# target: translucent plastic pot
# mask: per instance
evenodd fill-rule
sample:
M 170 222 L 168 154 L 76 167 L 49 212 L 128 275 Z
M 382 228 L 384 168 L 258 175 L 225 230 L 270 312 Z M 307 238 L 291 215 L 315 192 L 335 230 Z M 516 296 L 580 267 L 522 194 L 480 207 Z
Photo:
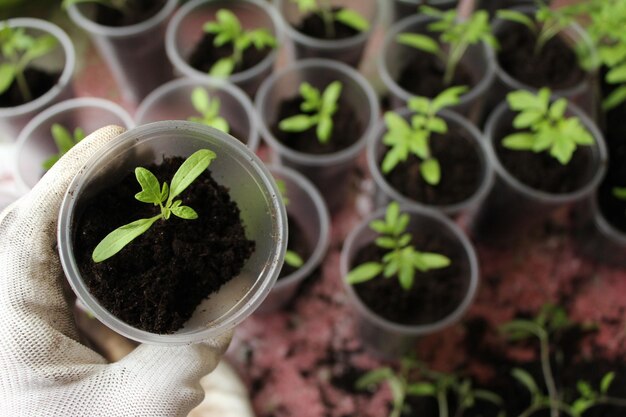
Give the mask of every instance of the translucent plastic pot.
M 449 216 L 455 217 L 461 214 L 474 212 L 493 184 L 494 175 L 481 132 L 467 120 L 454 112 L 443 110 L 438 115 L 447 122 L 449 131 L 460 129 L 465 132 L 465 136 L 470 140 L 480 159 L 481 165 L 480 183 L 474 193 L 466 199 L 454 204 L 435 206 L 425 204 L 411 199 L 404 195 L 389 184 L 381 170 L 380 165 L 387 147 L 382 142 L 384 136 L 388 131 L 383 118 L 379 121 L 373 140 L 368 143 L 367 150 L 368 166 L 376 185 L 375 203 L 377 207 L 386 206 L 390 201 L 394 200 L 410 207 L 429 207 Z M 400 116 L 409 121 L 413 112 L 407 108 L 396 111 Z
M 359 265 L 354 265 L 354 258 L 361 249 L 374 241 L 378 234 L 369 228 L 369 223 L 375 219 L 384 219 L 385 209 L 380 209 L 361 222 L 348 236 L 342 250 L 340 260 L 340 270 L 345 290 L 357 313 L 357 325 L 364 344 L 379 355 L 388 358 L 398 358 L 411 351 L 419 337 L 439 331 L 459 321 L 471 304 L 478 288 L 479 276 L 479 267 L 475 251 L 471 243 L 459 228 L 442 214 L 422 208 L 401 206 L 401 211 L 410 214 L 410 221 L 406 231 L 415 235 L 422 234 L 434 234 L 448 241 L 448 254 L 459 258 L 459 272 L 463 278 L 462 292 L 465 294 L 457 308 L 445 317 L 435 322 L 418 325 L 405 325 L 390 321 L 373 312 L 360 298 L 353 287 L 345 279 L 349 271 Z M 416 279 L 420 279 L 420 274 L 416 273 Z
M 401 86 L 397 81 L 404 67 L 416 56 L 423 53 L 415 48 L 403 45 L 396 41 L 396 37 L 401 33 L 416 33 L 438 38 L 438 34 L 430 32 L 426 27 L 437 19 L 424 15 L 413 15 L 394 24 L 387 32 L 378 59 L 378 70 L 384 84 L 390 93 L 391 105 L 393 109 L 405 107 L 409 99 L 416 95 Z M 468 92 L 461 97 L 460 103 L 449 108 L 478 124 L 482 116 L 485 104 L 485 95 L 492 85 L 495 78 L 494 53 L 485 43 L 469 46 L 458 65 L 464 67 L 471 75 L 475 84 Z
M 16 152 L 16 179 L 19 187 L 25 190 L 31 190 L 45 172 L 42 164 L 51 156 L 59 152 L 51 133 L 52 124 L 58 123 L 73 133 L 75 128 L 79 127 L 89 134 L 102 127 L 113 124 L 123 126 L 128 129 L 133 127 L 134 123 L 130 115 L 118 105 L 110 101 L 98 98 L 80 98 L 65 101 L 51 107 L 39 114 L 23 129 L 18 138 Z
M 105 26 L 94 21 L 96 9 L 96 4 L 87 4 L 73 5 L 68 8 L 69 15 L 73 22 L 86 31 L 109 67 L 115 79 L 124 98 L 130 102 L 137 103 L 151 91 L 159 85 L 172 78 L 172 70 L 165 53 L 164 40 L 164 34 L 167 21 L 177 5 L 179 0 L 166 0 L 162 8 L 155 15 L 144 21 L 133 25 L 119 27 Z
M 228 9 L 237 16 L 245 30 L 266 28 L 277 38 L 279 45 L 275 48 L 261 61 L 254 66 L 244 71 L 237 72 L 228 77 L 228 80 L 239 87 L 253 98 L 262 81 L 271 74 L 277 57 L 281 39 L 280 20 L 274 7 L 266 1 L 256 0 L 192 0 L 181 7 L 174 16 L 167 27 L 166 40 L 167 55 L 174 68 L 177 75 L 182 75 L 194 78 L 201 77 L 210 77 L 207 73 L 197 70 L 187 62 L 191 54 L 204 35 L 203 26 L 205 22 L 215 20 L 217 11 L 222 8 Z
M 593 43 L 583 28 L 578 23 L 573 23 L 557 35 L 574 51 L 576 47 L 581 48 L 588 57 L 589 65 L 594 69 L 587 71 L 586 75 L 578 84 L 566 89 L 552 89 L 552 93 L 558 97 L 564 97 L 577 105 L 595 120 L 597 120 L 599 93 L 597 89 L 597 68 L 599 64 L 597 52 Z M 502 68 L 496 56 L 494 60 L 496 79 L 493 88 L 489 91 L 491 107 L 500 103 L 510 91 L 527 90 L 535 92 L 539 90 L 514 78 Z M 496 18 L 493 23 L 493 32 L 496 38 L 509 31 L 529 30 L 519 24 Z M 534 18 L 536 7 L 532 5 L 514 7 L 513 9 Z
M 74 291 L 83 304 L 103 323 L 120 334 L 139 342 L 163 345 L 176 345 L 200 342 L 217 336 L 236 326 L 259 307 L 273 286 L 282 266 L 286 246 L 287 226 L 285 209 L 273 178 L 265 166 L 245 145 L 224 133 L 200 124 L 181 121 L 151 123 L 128 131 L 95 154 L 79 172 L 70 185 L 61 206 L 58 230 L 58 244 L 62 266 Z M 211 163 L 210 170 L 216 182 L 228 188 L 231 198 L 239 207 L 247 238 L 256 241 L 255 250 L 238 275 L 201 303 L 184 327 L 173 334 L 164 335 L 147 332 L 130 326 L 108 312 L 90 293 L 82 278 L 73 254 L 73 239 L 77 220 L 86 201 L 104 188 L 118 182 L 136 167 L 160 162 L 163 157 L 174 156 L 186 157 L 203 148 L 209 148 L 217 154 L 217 158 Z
M 394 13 L 393 15 L 394 21 L 398 21 L 410 16 L 417 14 L 420 6 L 425 4 L 432 7 L 442 10 L 447 10 L 456 8 L 459 1 L 457 0 L 430 0 L 426 2 L 422 0 L 393 0 Z
M 356 71 L 343 63 L 322 59 L 306 59 L 298 62 L 274 74 L 264 82 L 259 90 L 255 103 L 258 114 L 262 136 L 270 146 L 274 160 L 299 171 L 312 181 L 321 192 L 331 212 L 341 208 L 348 194 L 352 170 L 360 153 L 369 138 L 374 132 L 375 123 L 379 117 L 379 104 L 375 93 L 367 80 Z M 324 88 L 333 81 L 340 81 L 343 85 L 341 97 L 354 108 L 361 126 L 360 138 L 349 147 L 338 152 L 322 155 L 313 155 L 293 150 L 278 140 L 272 132 L 271 127 L 278 122 L 280 102 L 299 96 L 299 87 L 302 82 L 307 82 L 319 89 Z
M 260 308 L 259 312 L 271 312 L 280 308 L 292 299 L 301 283 L 321 264 L 328 248 L 330 236 L 330 217 L 324 202 L 319 192 L 310 181 L 297 172 L 285 167 L 270 166 L 269 169 L 275 179 L 284 181 L 288 203 L 286 207 L 288 217 L 297 222 L 311 251 L 304 264 L 294 272 L 278 280 L 272 289 L 269 295 Z
M 135 117 L 138 125 L 159 121 L 172 120 L 186 120 L 191 116 L 200 116 L 191 101 L 191 96 L 194 89 L 198 87 L 204 88 L 212 99 L 217 98 L 220 102 L 220 116 L 226 120 L 231 128 L 229 133 L 244 143 L 254 152 L 258 148 L 259 136 L 255 112 L 254 108 L 250 100 L 242 90 L 226 81 L 208 77 L 201 79 L 194 79 L 184 78 L 171 81 L 161 86 L 144 99 L 138 108 Z
M 16 139 L 20 131 L 33 117 L 46 108 L 60 101 L 73 97 L 74 93 L 71 83 L 76 63 L 76 56 L 74 47 L 72 42 L 65 32 L 57 26 L 43 20 L 28 18 L 7 19 L 6 23 L 13 28 L 24 28 L 27 34 L 36 37 L 49 34 L 53 36 L 58 40 L 59 46 L 49 53 L 32 61 L 28 66 L 50 72 L 61 72 L 58 81 L 50 90 L 41 96 L 27 103 L 13 107 L 0 107 L 0 142 L 12 141 Z
M 380 0 L 334 0 L 330 1 L 333 7 L 344 7 L 359 13 L 370 23 L 370 29 L 349 38 L 328 40 L 309 36 L 295 29 L 310 12 L 302 13 L 296 3 L 291 0 L 275 0 L 276 6 L 282 16 L 285 23 L 285 30 L 293 45 L 293 50 L 296 60 L 308 58 L 325 58 L 340 61 L 353 67 L 358 67 L 363 55 L 366 46 L 378 21 L 381 11 Z
M 595 140 L 595 145 L 578 147 L 576 152 L 589 152 L 591 162 L 583 175 L 584 180 L 577 189 L 567 193 L 556 194 L 534 189 L 514 177 L 501 162 L 495 149 L 496 141 L 502 140 L 517 113 L 510 110 L 507 103 L 503 102 L 497 107 L 488 120 L 485 130 L 485 136 L 488 154 L 496 174 L 496 180 L 494 186 L 482 205 L 471 228 L 475 239 L 500 245 L 514 243 L 524 231 L 544 220 L 556 209 L 579 204 L 591 197 L 606 172 L 607 152 L 603 137 L 597 127 L 583 111 L 571 103 L 566 112 L 566 117 L 578 117 L 586 129 L 591 133 Z

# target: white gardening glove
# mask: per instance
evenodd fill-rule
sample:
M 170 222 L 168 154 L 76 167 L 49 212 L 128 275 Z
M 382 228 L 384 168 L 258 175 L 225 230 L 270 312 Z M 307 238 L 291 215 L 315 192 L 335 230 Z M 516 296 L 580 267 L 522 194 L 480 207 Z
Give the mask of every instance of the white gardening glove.
M 56 228 L 60 204 L 71 180 L 88 158 L 106 143 L 123 132 L 122 128 L 111 126 L 96 131 L 78 144 L 49 171 L 32 191 L 0 214 L 0 416 L 108 416 L 184 416 L 204 398 L 199 379 L 214 369 L 230 340 L 230 335 L 200 344 L 178 347 L 158 347 L 141 345 L 119 362 L 108 364 L 103 357 L 78 342 L 78 335 L 69 306 L 64 298 L 61 282 L 65 280 L 56 247 Z M 213 417 L 247 417 L 227 410 Z

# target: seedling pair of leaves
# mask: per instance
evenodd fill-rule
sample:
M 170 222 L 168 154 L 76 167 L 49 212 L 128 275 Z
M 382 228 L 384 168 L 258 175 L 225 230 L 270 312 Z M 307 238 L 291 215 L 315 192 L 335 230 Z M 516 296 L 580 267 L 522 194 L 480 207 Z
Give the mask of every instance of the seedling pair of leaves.
M 332 118 L 338 109 L 338 102 L 343 88 L 342 83 L 338 81 L 334 81 L 328 85 L 322 93 L 310 84 L 306 82 L 302 83 L 299 88 L 300 94 L 303 100 L 300 106 L 300 110 L 308 114 L 301 114 L 290 117 L 283 120 L 279 123 L 279 129 L 286 132 L 303 132 L 315 127 L 316 129 L 316 135 L 320 143 L 325 144 L 330 140 L 334 126 Z
M 354 285 L 369 281 L 381 275 L 386 279 L 397 276 L 400 284 L 404 290 L 409 291 L 414 284 L 416 270 L 420 272 L 427 272 L 434 269 L 447 268 L 451 263 L 450 259 L 443 255 L 435 253 L 417 251 L 411 244 L 412 236 L 405 231 L 410 219 L 408 214 L 400 212 L 400 208 L 397 202 L 393 202 L 388 205 L 384 219 L 373 220 L 369 225 L 371 229 L 381 235 L 374 241 L 377 246 L 389 251 L 383 256 L 382 262 L 368 262 L 360 265 L 349 272 L 346 278 L 348 283 Z
M 57 161 L 86 136 L 84 130 L 78 127 L 74 130 L 73 134 L 68 131 L 65 127 L 57 123 L 54 123 L 51 128 L 51 134 L 59 152 L 55 155 L 52 156 L 43 162 L 42 166 L 45 171 L 49 170 Z
M 230 128 L 228 123 L 220 114 L 221 103 L 218 97 L 211 97 L 203 87 L 197 87 L 192 91 L 191 100 L 192 104 L 195 109 L 201 116 L 190 116 L 187 120 L 215 128 L 229 134 Z
M 370 30 L 370 24 L 364 17 L 354 10 L 344 8 L 334 11 L 329 0 L 291 0 L 298 5 L 300 12 L 305 13 L 314 13 L 320 16 L 324 22 L 326 34 L 327 37 L 334 37 L 335 33 L 334 22 L 337 21 L 359 32 L 364 32 Z
M 589 146 L 595 143 L 594 138 L 577 117 L 566 118 L 565 113 L 569 102 L 564 98 L 558 99 L 551 104 L 550 99 L 551 91 L 547 88 L 543 88 L 536 94 L 522 90 L 512 92 L 507 95 L 507 100 L 511 109 L 519 112 L 512 124 L 517 129 L 525 129 L 525 131 L 509 135 L 503 139 L 502 143 L 505 148 L 517 151 L 531 151 L 537 153 L 546 151 L 563 165 L 567 165 L 571 159 L 578 146 Z
M 390 148 L 386 153 L 381 166 L 382 172 L 386 174 L 392 171 L 399 163 L 407 160 L 411 153 L 421 160 L 420 173 L 425 182 L 431 185 L 438 185 L 441 178 L 441 170 L 438 160 L 433 157 L 430 148 L 430 138 L 434 133 L 445 134 L 448 130 L 447 122 L 436 114 L 444 108 L 458 104 L 463 93 L 467 91 L 467 87 L 450 87 L 431 100 L 425 97 L 414 97 L 409 100 L 408 107 L 414 112 L 410 124 L 401 116 L 393 112 L 387 112 L 384 117 L 388 131 L 383 138 L 383 143 Z
M 15 81 L 25 102 L 33 100 L 32 94 L 25 77 L 24 72 L 27 67 L 32 61 L 49 53 L 55 49 L 58 45 L 57 39 L 51 35 L 42 35 L 37 37 L 29 36 L 24 28 L 12 28 L 5 24 L 0 30 L 0 48 L 4 61 L 0 66 L 0 94 L 6 92 Z
M 499 48 L 498 43 L 491 30 L 488 13 L 484 11 L 476 11 L 465 20 L 460 20 L 456 10 L 443 11 L 427 6 L 421 6 L 420 11 L 425 15 L 433 17 L 437 20 L 427 26 L 428 30 L 436 33 L 440 33 L 439 42 L 427 35 L 416 33 L 401 33 L 396 38 L 397 42 L 436 56 L 445 63 L 444 84 L 449 86 L 452 82 L 458 65 L 469 46 L 482 42 L 486 43 L 495 49 Z
M 132 241 L 147 231 L 158 220 L 169 220 L 172 214 L 177 217 L 188 220 L 198 219 L 198 215 L 193 208 L 183 205 L 181 200 L 176 198 L 202 174 L 216 157 L 215 153 L 207 149 L 201 149 L 187 158 L 175 173 L 169 185 L 165 182 L 161 185 L 156 177 L 147 169 L 141 167 L 135 168 L 135 176 L 142 189 L 135 197 L 138 201 L 160 207 L 160 213 L 152 217 L 141 219 L 120 227 L 108 234 L 95 248 L 92 255 L 93 262 L 98 263 L 108 259 L 116 254 Z
M 294 251 L 288 249 L 285 254 L 284 262 L 290 266 L 294 268 L 300 268 L 304 263 L 304 261 L 300 255 Z M 289 200 L 287 196 L 287 188 L 285 182 L 282 180 L 276 180 L 276 183 L 282 198 L 286 207 L 289 203 Z
M 66 9 L 73 5 L 88 3 L 99 4 L 106 7 L 119 11 L 120 13 L 127 14 L 131 11 L 128 4 L 128 0 L 63 0 L 62 5 L 63 8 Z
M 204 32 L 215 35 L 214 46 L 219 47 L 223 46 L 227 44 L 232 44 L 233 52 L 231 56 L 220 59 L 213 65 L 209 72 L 211 76 L 224 78 L 230 76 L 234 71 L 236 67 L 242 63 L 243 55 L 244 51 L 252 46 L 259 50 L 266 48 L 274 48 L 277 44 L 276 38 L 265 28 L 245 31 L 235 14 L 226 9 L 219 9 L 216 15 L 217 20 L 205 23 L 203 27 Z

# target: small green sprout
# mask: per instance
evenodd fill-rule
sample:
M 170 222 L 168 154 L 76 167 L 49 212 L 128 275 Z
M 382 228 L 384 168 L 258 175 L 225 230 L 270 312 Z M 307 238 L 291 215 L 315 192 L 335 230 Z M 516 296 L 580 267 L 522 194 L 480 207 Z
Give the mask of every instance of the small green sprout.
M 427 35 L 412 33 L 400 33 L 396 38 L 397 42 L 436 56 L 445 63 L 444 84 L 448 86 L 452 83 L 457 66 L 464 55 L 468 47 L 483 41 L 494 48 L 498 48 L 498 43 L 492 32 L 489 20 L 489 14 L 485 11 L 476 11 L 466 20 L 459 20 L 456 10 L 443 11 L 427 6 L 423 6 L 419 9 L 426 15 L 434 17 L 436 21 L 427 26 L 430 31 L 440 33 L 439 42 Z
M 92 3 L 97 4 L 114 9 L 124 14 L 128 14 L 130 10 L 129 5 L 129 0 L 63 0 L 62 4 L 62 8 L 67 9 L 71 6 L 84 3 Z
M 397 275 L 400 284 L 403 289 L 408 291 L 413 287 L 416 270 L 423 272 L 427 272 L 433 269 L 441 269 L 449 266 L 451 262 L 449 258 L 441 254 L 417 251 L 411 244 L 411 234 L 404 232 L 409 223 L 409 215 L 405 213 L 401 214 L 398 202 L 393 202 L 388 205 L 384 220 L 374 220 L 369 224 L 370 228 L 381 235 L 374 241 L 378 247 L 389 250 L 384 256 L 382 262 L 368 262 L 358 266 L 349 272 L 346 278 L 348 283 L 353 285 L 369 281 L 382 274 L 384 278 L 390 278 Z
M 203 27 L 204 32 L 215 35 L 214 42 L 214 47 L 220 47 L 230 43 L 233 47 L 233 53 L 231 56 L 218 60 L 212 67 L 209 72 L 211 76 L 224 78 L 230 76 L 238 65 L 240 65 L 243 59 L 243 54 L 245 50 L 254 45 L 256 49 L 260 50 L 267 47 L 274 48 L 277 44 L 276 38 L 271 34 L 269 30 L 264 28 L 246 31 L 242 27 L 240 22 L 234 13 L 226 9 L 219 9 L 216 15 L 217 20 L 205 23 Z
M 5 61 L 0 66 L 0 94 L 6 92 L 15 80 L 25 102 L 31 101 L 33 97 L 25 77 L 24 72 L 27 66 L 34 60 L 47 54 L 53 50 L 58 46 L 58 41 L 53 35 L 42 35 L 37 37 L 33 37 L 27 34 L 24 28 L 12 28 L 5 24 L 0 29 L 0 51 Z
M 354 10 L 343 8 L 337 11 L 333 11 L 329 0 L 291 0 L 298 5 L 299 9 L 302 13 L 314 13 L 319 15 L 323 20 L 327 37 L 334 37 L 335 33 L 334 22 L 337 21 L 359 32 L 364 32 L 370 30 L 370 24 L 364 17 Z
M 613 196 L 618 199 L 626 201 L 626 187 L 614 187 L 612 190 Z
M 198 218 L 198 214 L 190 207 L 182 205 L 182 200 L 173 200 L 180 194 L 200 175 L 207 169 L 212 160 L 216 158 L 216 154 L 208 149 L 201 149 L 187 158 L 174 175 L 170 186 L 165 182 L 161 185 L 156 177 L 147 169 L 141 167 L 135 168 L 135 175 L 142 189 L 135 197 L 139 202 L 150 203 L 160 207 L 160 213 L 150 218 L 141 219 L 120 227 L 107 235 L 94 249 L 92 256 L 94 262 L 99 263 L 115 255 L 133 240 L 145 232 L 158 220 L 168 220 L 172 214 L 180 218 L 191 220 Z
M 57 154 L 52 156 L 43 162 L 42 166 L 45 171 L 49 170 L 57 161 L 86 136 L 84 131 L 82 128 L 76 127 L 72 135 L 64 126 L 56 123 L 51 126 L 51 133 L 55 143 L 59 151 Z
M 507 95 L 507 100 L 511 109 L 520 112 L 513 121 L 513 126 L 518 129 L 529 129 L 527 131 L 511 134 L 504 138 L 502 143 L 505 148 L 518 151 L 532 151 L 537 153 L 549 150 L 549 154 L 565 166 L 569 162 L 578 146 L 589 146 L 595 143 L 594 138 L 577 117 L 564 118 L 568 103 L 563 97 L 550 104 L 551 91 L 547 88 L 542 88 L 536 95 L 530 92 L 522 90 L 512 92 Z
M 300 255 L 294 251 L 288 249 L 285 254 L 284 260 L 286 264 L 294 268 L 300 268 L 304 263 L 304 261 Z M 287 196 L 287 188 L 285 182 L 282 180 L 276 180 L 276 183 L 282 198 L 286 207 L 289 203 L 289 200 Z
M 205 89 L 201 87 L 197 87 L 192 91 L 191 100 L 192 104 L 195 109 L 202 117 L 193 116 L 189 117 L 188 120 L 194 122 L 203 124 L 210 127 L 213 127 L 226 133 L 229 133 L 230 128 L 228 122 L 223 118 L 219 116 L 221 103 L 218 97 L 211 98 Z
M 431 100 L 424 97 L 415 97 L 410 99 L 408 103 L 409 109 L 413 110 L 414 114 L 411 118 L 411 124 L 394 112 L 387 112 L 384 117 L 388 131 L 383 138 L 383 143 L 389 148 L 383 160 L 381 170 L 386 174 L 392 171 L 399 163 L 407 160 L 410 154 L 413 154 L 421 160 L 420 171 L 422 177 L 429 185 L 438 185 L 441 177 L 441 172 L 438 160 L 432 156 L 429 143 L 432 134 L 437 133 L 443 134 L 447 132 L 448 128 L 445 120 L 437 116 L 438 112 L 446 107 L 460 103 L 460 95 L 467 91 L 467 87 L 450 87 Z
M 327 86 L 323 93 L 308 83 L 305 82 L 300 85 L 300 93 L 303 100 L 300 109 L 308 114 L 302 114 L 290 117 L 283 120 L 279 123 L 279 129 L 286 132 L 302 132 L 316 126 L 316 134 L 320 143 L 325 144 L 330 140 L 333 128 L 333 122 L 332 118 L 338 109 L 338 101 L 340 97 L 342 89 L 342 83 L 338 81 L 334 81 Z

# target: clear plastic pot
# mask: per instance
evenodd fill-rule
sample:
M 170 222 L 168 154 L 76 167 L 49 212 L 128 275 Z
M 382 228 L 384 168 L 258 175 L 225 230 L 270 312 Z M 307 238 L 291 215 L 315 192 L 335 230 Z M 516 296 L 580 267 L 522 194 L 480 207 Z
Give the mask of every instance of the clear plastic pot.
M 202 27 L 205 22 L 214 20 L 218 10 L 224 8 L 228 9 L 236 15 L 245 30 L 261 28 L 267 28 L 277 39 L 280 45 L 281 37 L 280 20 L 274 6 L 265 1 L 257 0 L 192 0 L 181 7 L 176 13 L 168 25 L 166 35 L 166 47 L 168 58 L 174 67 L 176 74 L 194 78 L 201 77 L 210 77 L 207 73 L 197 70 L 188 63 L 188 58 L 204 34 Z M 227 80 L 239 87 L 253 98 L 262 81 L 271 74 L 278 54 L 278 46 L 273 50 L 261 61 L 253 67 L 246 70 L 234 73 Z
M 481 162 L 481 182 L 473 194 L 463 201 L 453 204 L 437 206 L 428 205 L 411 199 L 401 193 L 388 183 L 380 168 L 380 163 L 387 148 L 382 142 L 383 137 L 388 132 L 384 119 L 379 120 L 373 140 L 368 143 L 367 150 L 368 166 L 376 185 L 375 203 L 377 207 L 386 206 L 390 201 L 394 200 L 407 206 L 428 207 L 441 212 L 446 215 L 453 217 L 474 212 L 493 184 L 494 173 L 488 157 L 482 134 L 477 128 L 466 119 L 452 111 L 444 110 L 438 114 L 447 122 L 449 130 L 460 129 L 464 131 L 466 136 L 472 143 L 476 150 Z M 408 121 L 414 112 L 405 108 L 396 112 Z
M 564 97 L 584 110 L 593 120 L 597 120 L 599 105 L 599 92 L 597 88 L 597 70 L 599 63 L 596 48 L 586 32 L 581 26 L 574 22 L 558 34 L 562 40 L 574 50 L 579 47 L 588 56 L 589 64 L 592 69 L 588 71 L 586 76 L 578 84 L 566 89 L 552 89 L 552 93 L 558 97 Z M 496 56 L 493 61 L 495 66 L 496 80 L 489 93 L 490 108 L 497 105 L 503 100 L 509 92 L 519 90 L 539 91 L 538 89 L 515 79 L 502 68 Z M 493 23 L 493 32 L 496 38 L 509 31 L 529 30 L 516 23 L 496 18 Z M 512 9 L 523 13 L 533 18 L 537 9 L 535 5 L 517 6 Z
M 144 21 L 130 26 L 116 27 L 102 25 L 93 21 L 96 10 L 96 4 L 85 4 L 73 5 L 68 8 L 68 13 L 73 22 L 86 31 L 109 67 L 119 87 L 120 92 L 126 100 L 136 104 L 156 87 L 173 77 L 172 70 L 165 53 L 164 40 L 164 34 L 167 20 L 178 4 L 178 0 L 166 0 L 162 8 L 155 15 Z
M 370 29 L 349 38 L 328 40 L 313 37 L 300 32 L 296 28 L 308 13 L 303 14 L 296 3 L 291 0 L 275 0 L 276 6 L 283 18 L 285 25 L 285 30 L 292 43 L 294 56 L 296 60 L 308 58 L 325 58 L 340 61 L 353 67 L 358 67 L 363 55 L 366 46 L 381 14 L 381 6 L 379 0 L 331 0 L 332 7 L 344 7 L 359 13 L 370 23 Z
M 345 64 L 325 59 L 306 59 L 298 62 L 274 74 L 263 83 L 259 90 L 255 103 L 258 114 L 262 136 L 270 146 L 275 161 L 295 169 L 310 179 L 321 192 L 331 213 L 342 207 L 348 193 L 352 170 L 361 151 L 374 131 L 375 124 L 379 117 L 379 104 L 375 93 L 367 80 L 356 71 Z M 340 81 L 343 85 L 342 96 L 355 110 L 362 129 L 359 139 L 349 147 L 336 153 L 321 155 L 313 155 L 293 150 L 282 143 L 273 134 L 271 128 L 277 121 L 280 102 L 299 96 L 299 87 L 302 82 L 307 82 L 319 89 L 324 88 L 333 81 Z
M 459 1 L 457 0 L 430 0 L 426 2 L 422 0 L 393 0 L 394 11 L 393 17 L 395 22 L 408 17 L 417 14 L 420 6 L 425 4 L 432 7 L 442 10 L 447 10 L 456 8 Z
M 581 203 L 591 196 L 605 174 L 607 162 L 607 152 L 603 136 L 590 118 L 581 109 L 570 103 L 566 112 L 566 117 L 577 116 L 586 129 L 591 133 L 595 140 L 595 145 L 578 147 L 577 152 L 589 152 L 592 163 L 586 169 L 583 182 L 578 189 L 567 193 L 557 194 L 537 190 L 525 184 L 509 173 L 507 169 L 500 161 L 495 148 L 495 141 L 503 139 L 503 134 L 511 125 L 516 113 L 510 110 L 506 102 L 502 102 L 491 115 L 486 124 L 485 135 L 488 155 L 496 173 L 496 180 L 494 186 L 480 208 L 471 227 L 474 238 L 488 243 L 501 244 L 512 244 L 519 238 L 523 231 L 544 220 L 556 209 Z
M 158 88 L 145 98 L 138 108 L 135 117 L 138 125 L 159 121 L 172 120 L 186 120 L 191 116 L 200 116 L 193 106 L 191 100 L 192 91 L 197 87 L 201 87 L 205 89 L 211 98 L 218 98 L 221 104 L 220 111 L 220 116 L 226 119 L 230 127 L 230 134 L 236 137 L 244 143 L 254 152 L 258 148 L 259 136 L 256 117 L 254 108 L 250 100 L 242 90 L 226 81 L 208 77 L 194 79 L 184 78 L 171 81 Z
M 65 32 L 57 26 L 44 20 L 29 18 L 16 18 L 7 20 L 6 24 L 13 28 L 24 28 L 27 34 L 33 36 L 38 36 L 49 34 L 55 37 L 59 41 L 59 46 L 49 53 L 32 61 L 29 66 L 47 71 L 60 72 L 60 76 L 56 84 L 47 92 L 41 96 L 27 103 L 13 107 L 0 107 L 0 142 L 15 141 L 20 131 L 32 118 L 44 109 L 60 101 L 74 97 L 74 91 L 71 83 L 76 63 L 76 56 L 74 47 L 72 42 Z
M 275 179 L 283 181 L 286 187 L 286 195 L 288 199 L 286 206 L 288 217 L 297 222 L 311 251 L 309 256 L 305 260 L 304 264 L 294 272 L 278 280 L 272 289 L 268 297 L 258 311 L 264 313 L 276 311 L 289 301 L 290 301 L 300 285 L 322 262 L 329 245 L 330 237 L 330 217 L 325 204 L 318 190 L 302 175 L 288 168 L 275 166 L 270 166 L 269 169 Z
M 475 251 L 471 243 L 458 226 L 441 214 L 425 208 L 401 206 L 401 211 L 410 214 L 410 221 L 406 231 L 415 235 L 420 233 L 437 235 L 449 242 L 449 254 L 458 256 L 460 263 L 459 270 L 463 277 L 464 286 L 463 290 L 464 296 L 461 302 L 455 310 L 441 320 L 431 323 L 419 325 L 405 325 L 389 321 L 375 313 L 361 300 L 352 286 L 345 279 L 349 271 L 356 267 L 354 259 L 360 249 L 374 241 L 378 234 L 369 228 L 369 223 L 375 219 L 384 219 L 385 209 L 380 209 L 361 222 L 348 236 L 342 250 L 340 260 L 340 271 L 345 289 L 357 312 L 357 325 L 364 344 L 379 355 L 388 358 L 397 358 L 409 352 L 414 346 L 419 337 L 439 331 L 459 321 L 471 304 L 478 288 L 479 276 L 479 266 Z M 418 273 L 415 279 L 419 279 Z
M 403 45 L 396 41 L 396 37 L 401 33 L 419 33 L 437 38 L 438 34 L 431 33 L 426 27 L 436 19 L 425 15 L 413 15 L 394 24 L 387 32 L 377 61 L 379 73 L 384 84 L 390 93 L 391 107 L 395 109 L 405 107 L 409 99 L 415 95 L 398 84 L 397 80 L 405 65 L 421 52 L 415 48 Z M 460 103 L 450 108 L 474 122 L 479 123 L 484 111 L 486 93 L 493 84 L 495 78 L 494 51 L 484 43 L 469 46 L 459 63 L 470 73 L 476 84 L 465 94 L 460 98 Z
M 51 107 L 39 114 L 29 122 L 19 135 L 16 145 L 16 179 L 18 186 L 25 191 L 32 189 L 45 172 L 42 166 L 43 162 L 51 156 L 59 152 L 51 133 L 51 126 L 56 123 L 60 124 L 71 132 L 78 127 L 82 128 L 87 135 L 102 127 L 113 124 L 123 126 L 129 129 L 135 126 L 131 116 L 120 106 L 110 101 L 98 98 L 78 98 L 61 102 Z
M 70 185 L 61 206 L 58 230 L 58 243 L 61 262 L 72 288 L 84 305 L 103 323 L 118 333 L 139 342 L 162 345 L 179 345 L 199 342 L 219 335 L 236 326 L 258 308 L 273 286 L 282 266 L 286 245 L 287 227 L 286 212 L 274 180 L 261 161 L 244 145 L 227 134 L 200 124 L 182 121 L 168 121 L 149 124 L 128 131 L 95 154 L 78 173 Z M 209 148 L 217 154 L 217 158 L 211 163 L 210 170 L 216 182 L 228 188 L 231 198 L 239 207 L 247 238 L 256 241 L 255 250 L 238 275 L 201 303 L 183 329 L 173 334 L 164 335 L 147 332 L 130 326 L 108 312 L 90 293 L 82 278 L 73 254 L 73 242 L 76 220 L 85 201 L 104 188 L 119 181 L 136 167 L 161 161 L 163 157 L 174 156 L 186 157 L 201 148 Z

